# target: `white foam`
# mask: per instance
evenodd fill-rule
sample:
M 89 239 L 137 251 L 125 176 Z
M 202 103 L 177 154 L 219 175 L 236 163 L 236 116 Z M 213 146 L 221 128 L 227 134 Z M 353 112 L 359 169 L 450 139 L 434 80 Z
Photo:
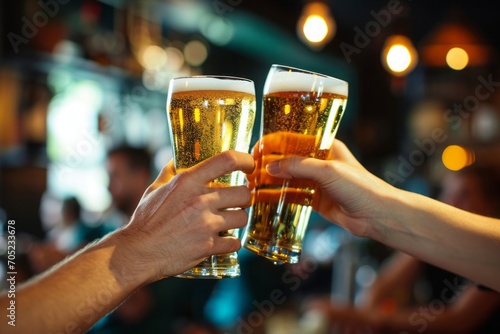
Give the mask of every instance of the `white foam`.
M 267 78 L 264 89 L 264 94 L 285 91 L 320 91 L 348 96 L 348 83 L 342 80 L 324 75 L 315 73 L 291 72 L 278 72 L 274 72 Z
M 226 90 L 242 92 L 255 95 L 255 89 L 253 81 L 248 79 L 222 76 L 213 77 L 205 76 L 194 76 L 192 77 L 187 77 L 175 78 L 170 81 L 169 90 L 171 92 L 195 91 L 202 90 Z

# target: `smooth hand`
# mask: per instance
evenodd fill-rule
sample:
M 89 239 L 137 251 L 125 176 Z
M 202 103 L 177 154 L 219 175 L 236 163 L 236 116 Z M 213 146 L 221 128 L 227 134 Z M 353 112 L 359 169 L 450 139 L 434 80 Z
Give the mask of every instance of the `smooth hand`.
M 381 205 L 377 204 L 385 194 L 391 191 L 392 187 L 369 172 L 360 164 L 345 145 L 340 140 L 335 140 L 327 160 L 296 156 L 273 159 L 261 165 L 272 177 L 290 179 L 305 179 L 315 181 L 320 187 L 313 201 L 313 208 L 317 211 L 326 219 L 342 226 L 357 235 L 363 236 L 367 235 L 367 230 L 370 226 L 369 221 L 384 215 Z M 259 149 L 254 149 L 254 158 L 257 160 L 278 148 L 283 139 L 283 134 L 270 134 L 263 138 L 265 150 Z M 249 177 L 251 181 L 253 172 Z

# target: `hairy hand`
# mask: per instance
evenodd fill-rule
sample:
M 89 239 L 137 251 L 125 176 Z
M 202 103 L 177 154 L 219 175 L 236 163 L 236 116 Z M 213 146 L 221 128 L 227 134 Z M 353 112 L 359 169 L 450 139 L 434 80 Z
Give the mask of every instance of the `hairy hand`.
M 140 256 L 141 270 L 146 270 L 150 281 L 181 273 L 202 261 L 205 257 L 215 254 L 222 254 L 237 251 L 240 247 L 239 239 L 229 236 L 219 236 L 219 232 L 243 227 L 247 221 L 247 214 L 243 209 L 250 204 L 250 192 L 246 186 L 224 187 L 210 187 L 210 182 L 221 176 L 237 170 L 249 173 L 254 169 L 254 160 L 249 154 L 233 151 L 226 151 L 174 176 L 173 162 L 171 162 L 163 169 L 158 177 L 144 194 L 130 222 L 122 231 L 135 244 L 136 256 Z M 229 208 L 236 210 L 224 210 Z

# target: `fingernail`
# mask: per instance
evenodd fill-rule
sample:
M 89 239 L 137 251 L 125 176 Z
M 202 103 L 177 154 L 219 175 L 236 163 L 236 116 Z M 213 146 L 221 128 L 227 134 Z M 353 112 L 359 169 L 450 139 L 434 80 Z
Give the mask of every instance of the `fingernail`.
M 278 174 L 280 171 L 280 162 L 278 161 L 273 161 L 266 165 L 266 171 L 270 174 Z

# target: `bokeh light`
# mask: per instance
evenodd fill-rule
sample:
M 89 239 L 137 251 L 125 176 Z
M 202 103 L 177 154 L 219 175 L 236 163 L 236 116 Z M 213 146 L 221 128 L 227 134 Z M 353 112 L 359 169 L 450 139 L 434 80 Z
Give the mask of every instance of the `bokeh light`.
M 472 164 L 475 160 L 475 156 L 474 152 L 463 147 L 458 145 L 451 145 L 446 147 L 442 155 L 442 161 L 446 168 L 453 171 L 457 171 L 462 169 Z
M 166 69 L 170 70 L 171 71 L 177 71 L 183 66 L 184 62 L 184 56 L 182 52 L 182 51 L 175 47 L 166 47 L 165 52 L 167 57 L 167 61 L 165 65 Z
M 469 57 L 467 53 L 464 49 L 457 47 L 453 48 L 451 48 L 446 55 L 446 62 L 450 68 L 454 69 L 455 70 L 460 70 L 464 69 L 467 65 L 469 61 Z
M 329 6 L 325 3 L 318 1 L 313 1 L 304 5 L 301 15 L 296 25 L 297 36 L 307 45 L 316 50 L 322 49 L 328 42 L 330 42 L 335 35 L 336 31 L 336 22 L 330 11 Z
M 394 35 L 389 37 L 388 37 L 384 45 L 381 57 L 382 58 L 382 62 L 387 71 L 396 76 L 403 76 L 409 73 L 416 66 L 418 58 L 417 52 L 410 39 L 402 35 Z
M 167 61 L 167 55 L 164 50 L 160 47 L 155 45 L 150 45 L 146 47 L 142 53 L 142 65 L 147 69 L 155 69 L 164 66 Z
M 200 19 L 199 27 L 200 25 L 200 30 L 204 37 L 214 44 L 220 46 L 226 45 L 232 40 L 234 33 L 234 27 L 230 21 L 215 15 L 208 14 Z
M 208 50 L 204 43 L 200 41 L 196 40 L 192 40 L 186 44 L 183 51 L 185 60 L 189 65 L 194 66 L 199 66 L 204 63 L 207 58 L 208 54 Z
M 303 31 L 306 38 L 311 42 L 315 43 L 320 42 L 324 40 L 328 33 L 328 27 L 326 22 L 321 16 L 317 15 L 310 15 L 306 20 L 303 27 Z
M 389 68 L 394 72 L 400 73 L 404 71 L 408 68 L 411 63 L 411 56 L 408 48 L 403 45 L 398 44 L 392 46 L 389 50 L 387 56 L 387 63 Z

